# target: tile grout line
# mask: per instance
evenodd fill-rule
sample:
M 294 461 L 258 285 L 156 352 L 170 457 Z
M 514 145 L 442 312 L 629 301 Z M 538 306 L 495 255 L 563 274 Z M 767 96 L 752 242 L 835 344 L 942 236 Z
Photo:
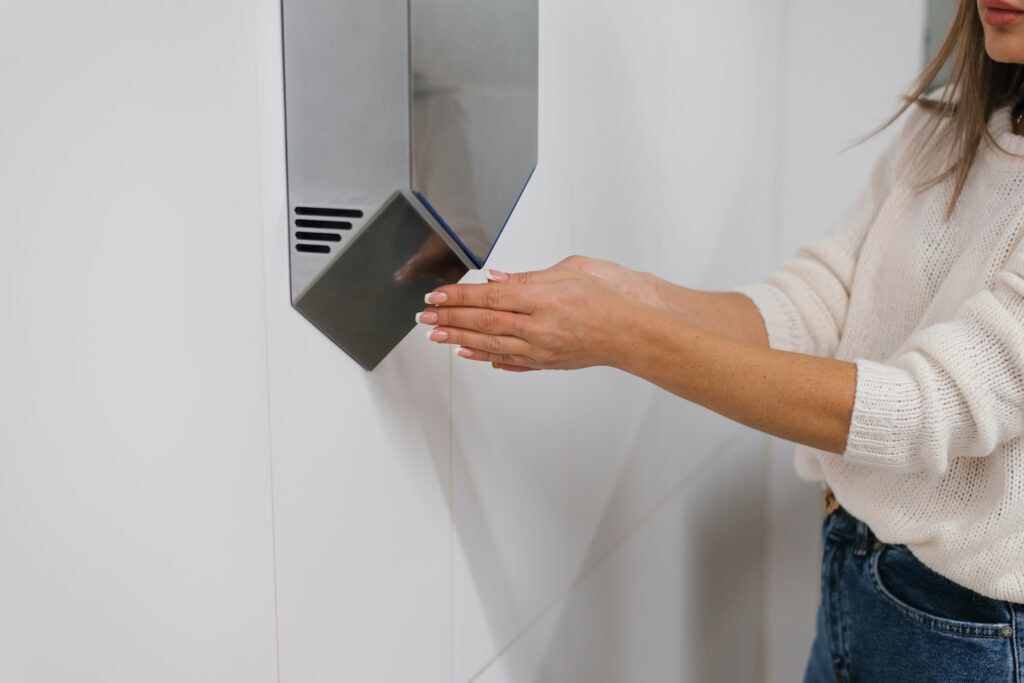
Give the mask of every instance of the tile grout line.
M 269 478 L 270 500 L 272 569 L 274 608 L 275 665 L 277 683 L 281 683 L 279 609 L 276 531 L 276 517 L 273 450 L 272 407 L 270 371 L 269 306 L 267 279 L 265 200 L 264 174 L 262 140 L 263 123 L 262 116 L 259 59 L 259 43 L 260 33 L 257 19 L 259 10 L 256 0 L 251 2 L 253 23 L 253 33 L 255 48 L 256 113 L 257 125 L 257 168 L 260 199 L 260 213 L 261 273 L 263 296 L 265 379 L 267 415 L 268 474 Z
M 569 414 L 567 467 L 568 471 L 567 526 L 567 539 L 565 575 L 568 582 L 563 592 L 568 610 L 568 601 L 572 591 L 573 555 L 575 528 L 574 504 L 575 500 L 575 460 L 574 456 L 575 442 L 572 416 L 575 408 L 575 396 L 574 385 L 571 374 L 568 383 L 568 406 Z M 570 610 L 566 616 L 570 636 L 565 644 L 566 652 L 564 653 L 566 669 L 565 673 L 568 680 L 573 680 L 571 673 L 572 668 L 571 647 L 573 640 L 571 636 L 572 626 L 572 616 Z
M 536 625 L 561 602 L 566 601 L 569 594 L 569 589 L 564 590 L 546 606 L 512 638 L 489 660 L 475 673 L 468 678 L 466 683 L 472 683 L 477 680 L 493 665 L 512 649 L 515 645 L 527 635 L 530 631 Z
M 674 498 L 687 490 L 712 463 L 725 456 L 725 449 L 732 445 L 742 437 L 742 430 L 721 443 L 693 470 L 682 478 L 670 491 L 665 494 L 621 536 L 617 539 L 585 569 L 535 617 L 509 640 L 507 644 L 468 679 L 466 683 L 472 683 L 480 677 L 517 643 L 545 616 L 562 601 L 567 604 L 573 592 L 597 569 L 616 552 L 638 531 L 649 521 L 667 506 Z
M 771 586 L 771 578 L 769 564 L 771 560 L 770 541 L 772 532 L 772 524 L 771 517 L 773 506 L 772 486 L 771 478 L 772 446 L 769 436 L 765 435 L 762 439 L 761 456 L 763 465 L 762 482 L 761 555 L 761 585 L 760 598 L 761 626 L 759 630 L 758 645 L 759 649 L 758 658 L 761 664 L 761 678 L 762 683 L 766 682 L 769 669 L 768 629 L 770 622 L 768 611 L 769 602 L 768 597 Z
M 784 158 L 786 146 L 786 121 L 788 90 L 788 80 L 787 76 L 790 8 L 791 0 L 781 0 L 778 41 L 776 59 L 776 68 L 775 143 L 775 162 L 774 167 L 772 233 L 773 238 L 772 253 L 773 266 L 780 259 L 782 236 L 783 194 L 785 190 L 785 165 Z
M 788 80 L 787 76 L 788 62 L 789 25 L 791 0 L 782 0 L 779 8 L 778 41 L 776 56 L 775 151 L 773 212 L 772 227 L 772 268 L 780 257 L 782 237 L 783 193 L 785 189 L 784 173 L 785 169 L 784 157 L 786 146 L 786 116 L 788 109 Z M 761 665 L 761 679 L 763 683 L 769 679 L 769 642 L 768 637 L 770 622 L 768 611 L 768 597 L 771 586 L 770 566 L 771 556 L 770 546 L 772 501 L 771 464 L 773 451 L 771 438 L 766 435 L 763 439 L 763 453 L 764 467 L 763 481 L 762 550 L 761 627 L 759 631 L 759 658 Z
M 455 560 L 455 532 L 454 509 L 455 492 L 454 487 L 454 464 L 455 436 L 454 413 L 454 366 L 452 354 L 446 354 L 448 366 L 449 402 L 449 489 L 448 493 L 449 525 L 449 632 L 450 680 L 455 682 L 455 581 L 454 568 Z
M 574 590 L 627 542 L 653 518 L 673 501 L 678 496 L 685 492 L 716 462 L 724 457 L 727 449 L 742 439 L 743 431 L 750 428 L 741 427 L 736 433 L 719 444 L 690 472 L 685 475 L 667 492 L 660 498 L 624 532 L 579 573 L 569 586 L 569 592 Z
M 576 533 L 575 501 L 576 481 L 576 433 L 574 418 L 576 406 L 576 388 L 575 373 L 570 373 L 568 377 L 568 473 L 566 576 L 568 582 L 565 589 L 567 632 L 564 655 L 565 673 L 568 680 L 573 680 L 574 662 L 572 651 L 574 641 L 572 612 L 568 602 L 572 592 L 574 541 Z M 569 191 L 568 214 L 569 252 L 575 254 L 578 243 L 577 212 L 573 199 L 576 195 L 577 171 L 576 155 L 572 146 L 575 137 L 568 137 L 570 148 L 567 151 L 569 163 Z M 575 84 L 576 53 L 575 48 L 576 32 L 570 32 L 568 44 L 568 57 L 566 61 L 569 83 Z M 576 88 L 569 89 L 568 102 L 569 121 L 575 121 L 576 105 Z

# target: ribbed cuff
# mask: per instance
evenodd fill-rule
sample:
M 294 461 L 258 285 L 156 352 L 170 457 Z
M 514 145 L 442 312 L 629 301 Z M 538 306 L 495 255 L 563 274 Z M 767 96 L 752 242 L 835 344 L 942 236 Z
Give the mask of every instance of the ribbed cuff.
M 919 436 L 923 418 L 921 393 L 914 378 L 905 370 L 858 358 L 855 400 L 844 457 L 855 462 L 890 468 L 906 469 L 912 465 L 914 448 Z
M 806 353 L 806 339 L 798 310 L 777 287 L 763 282 L 760 282 L 728 290 L 742 294 L 751 299 L 760 312 L 766 327 L 770 348 L 778 350 Z

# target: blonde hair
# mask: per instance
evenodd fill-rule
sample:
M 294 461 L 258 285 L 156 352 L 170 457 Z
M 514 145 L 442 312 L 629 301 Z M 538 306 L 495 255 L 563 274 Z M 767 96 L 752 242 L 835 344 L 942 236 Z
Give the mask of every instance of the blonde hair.
M 953 17 L 948 34 L 935 55 L 915 80 L 898 111 L 884 124 L 865 137 L 871 137 L 891 125 L 916 102 L 935 113 L 922 149 L 928 146 L 943 119 L 950 119 L 953 143 L 947 150 L 946 170 L 925 182 L 920 189 L 924 190 L 937 185 L 952 177 L 956 181 L 946 217 L 952 216 L 982 142 L 994 149 L 1003 150 L 988 130 L 988 121 L 993 112 L 1012 101 L 1024 84 L 1024 65 L 997 62 L 987 55 L 985 46 L 984 31 L 975 0 L 960 0 Z M 951 67 L 949 80 L 939 99 L 928 98 L 925 94 L 948 62 Z

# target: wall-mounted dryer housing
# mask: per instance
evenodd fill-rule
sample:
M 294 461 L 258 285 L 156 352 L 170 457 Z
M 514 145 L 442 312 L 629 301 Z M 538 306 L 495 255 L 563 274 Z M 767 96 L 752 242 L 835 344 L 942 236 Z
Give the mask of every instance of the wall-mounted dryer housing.
M 423 306 L 423 295 L 441 284 L 458 280 L 470 267 L 482 267 L 534 169 L 537 161 L 537 0 L 282 0 L 291 293 L 293 306 L 365 368 L 373 369 L 413 326 L 413 314 Z

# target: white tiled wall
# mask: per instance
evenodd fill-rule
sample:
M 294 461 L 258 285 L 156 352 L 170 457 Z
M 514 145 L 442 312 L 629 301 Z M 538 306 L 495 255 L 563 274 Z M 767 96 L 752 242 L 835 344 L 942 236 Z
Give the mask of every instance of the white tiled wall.
M 865 0 L 849 6 L 811 0 L 789 0 L 785 34 L 785 68 L 782 85 L 786 99 L 783 140 L 779 252 L 775 258 L 786 258 L 801 244 L 826 229 L 861 192 L 869 171 L 885 143 L 899 128 L 899 122 L 882 134 L 840 154 L 851 142 L 885 122 L 896 110 L 901 96 L 922 65 L 926 0 L 911 0 L 895 3 L 884 0 Z
M 172 3 L 4 3 L 0 15 L 0 309 L 0 680 L 10 683 L 172 681 L 269 683 L 275 679 L 274 588 L 268 438 L 267 388 L 256 98 L 255 38 L 248 1 Z
M 774 138 L 778 7 L 773 3 L 654 3 L 644 11 L 626 12 L 614 0 L 593 0 L 581 6 L 571 38 L 576 123 L 572 131 L 574 251 L 613 260 L 690 286 L 712 289 L 736 285 L 768 267 L 773 209 L 771 176 L 776 152 Z M 733 423 L 634 378 L 603 368 L 573 374 L 573 572 L 586 571 L 634 527 L 643 515 L 738 429 Z M 729 32 L 728 46 L 713 37 L 720 30 Z
M 572 594 L 568 612 L 571 664 L 569 681 L 754 681 L 760 679 L 760 629 L 763 534 L 761 524 L 764 439 L 750 430 L 725 443 L 708 455 L 709 463 L 677 486 L 677 490 L 649 513 L 642 526 L 621 543 L 608 559 L 583 576 Z
M 288 295 L 279 14 L 277 0 L 227 0 L 217 3 L 14 2 L 0 8 L 0 82 L 5 83 L 0 153 L 0 538 L 0 681 L 40 681 L 508 681 L 794 680 L 800 676 L 816 595 L 816 490 L 795 483 L 786 447 L 627 376 L 601 368 L 572 373 L 505 374 L 458 358 L 414 333 L 373 373 L 365 373 L 291 309 Z M 840 146 L 884 116 L 919 59 L 921 2 L 832 5 L 794 0 L 703 3 L 541 2 L 541 164 L 491 262 L 509 271 L 545 267 L 573 252 L 614 259 L 694 287 L 721 289 L 759 278 L 799 243 L 821 232 L 858 189 L 881 140 L 836 159 Z

